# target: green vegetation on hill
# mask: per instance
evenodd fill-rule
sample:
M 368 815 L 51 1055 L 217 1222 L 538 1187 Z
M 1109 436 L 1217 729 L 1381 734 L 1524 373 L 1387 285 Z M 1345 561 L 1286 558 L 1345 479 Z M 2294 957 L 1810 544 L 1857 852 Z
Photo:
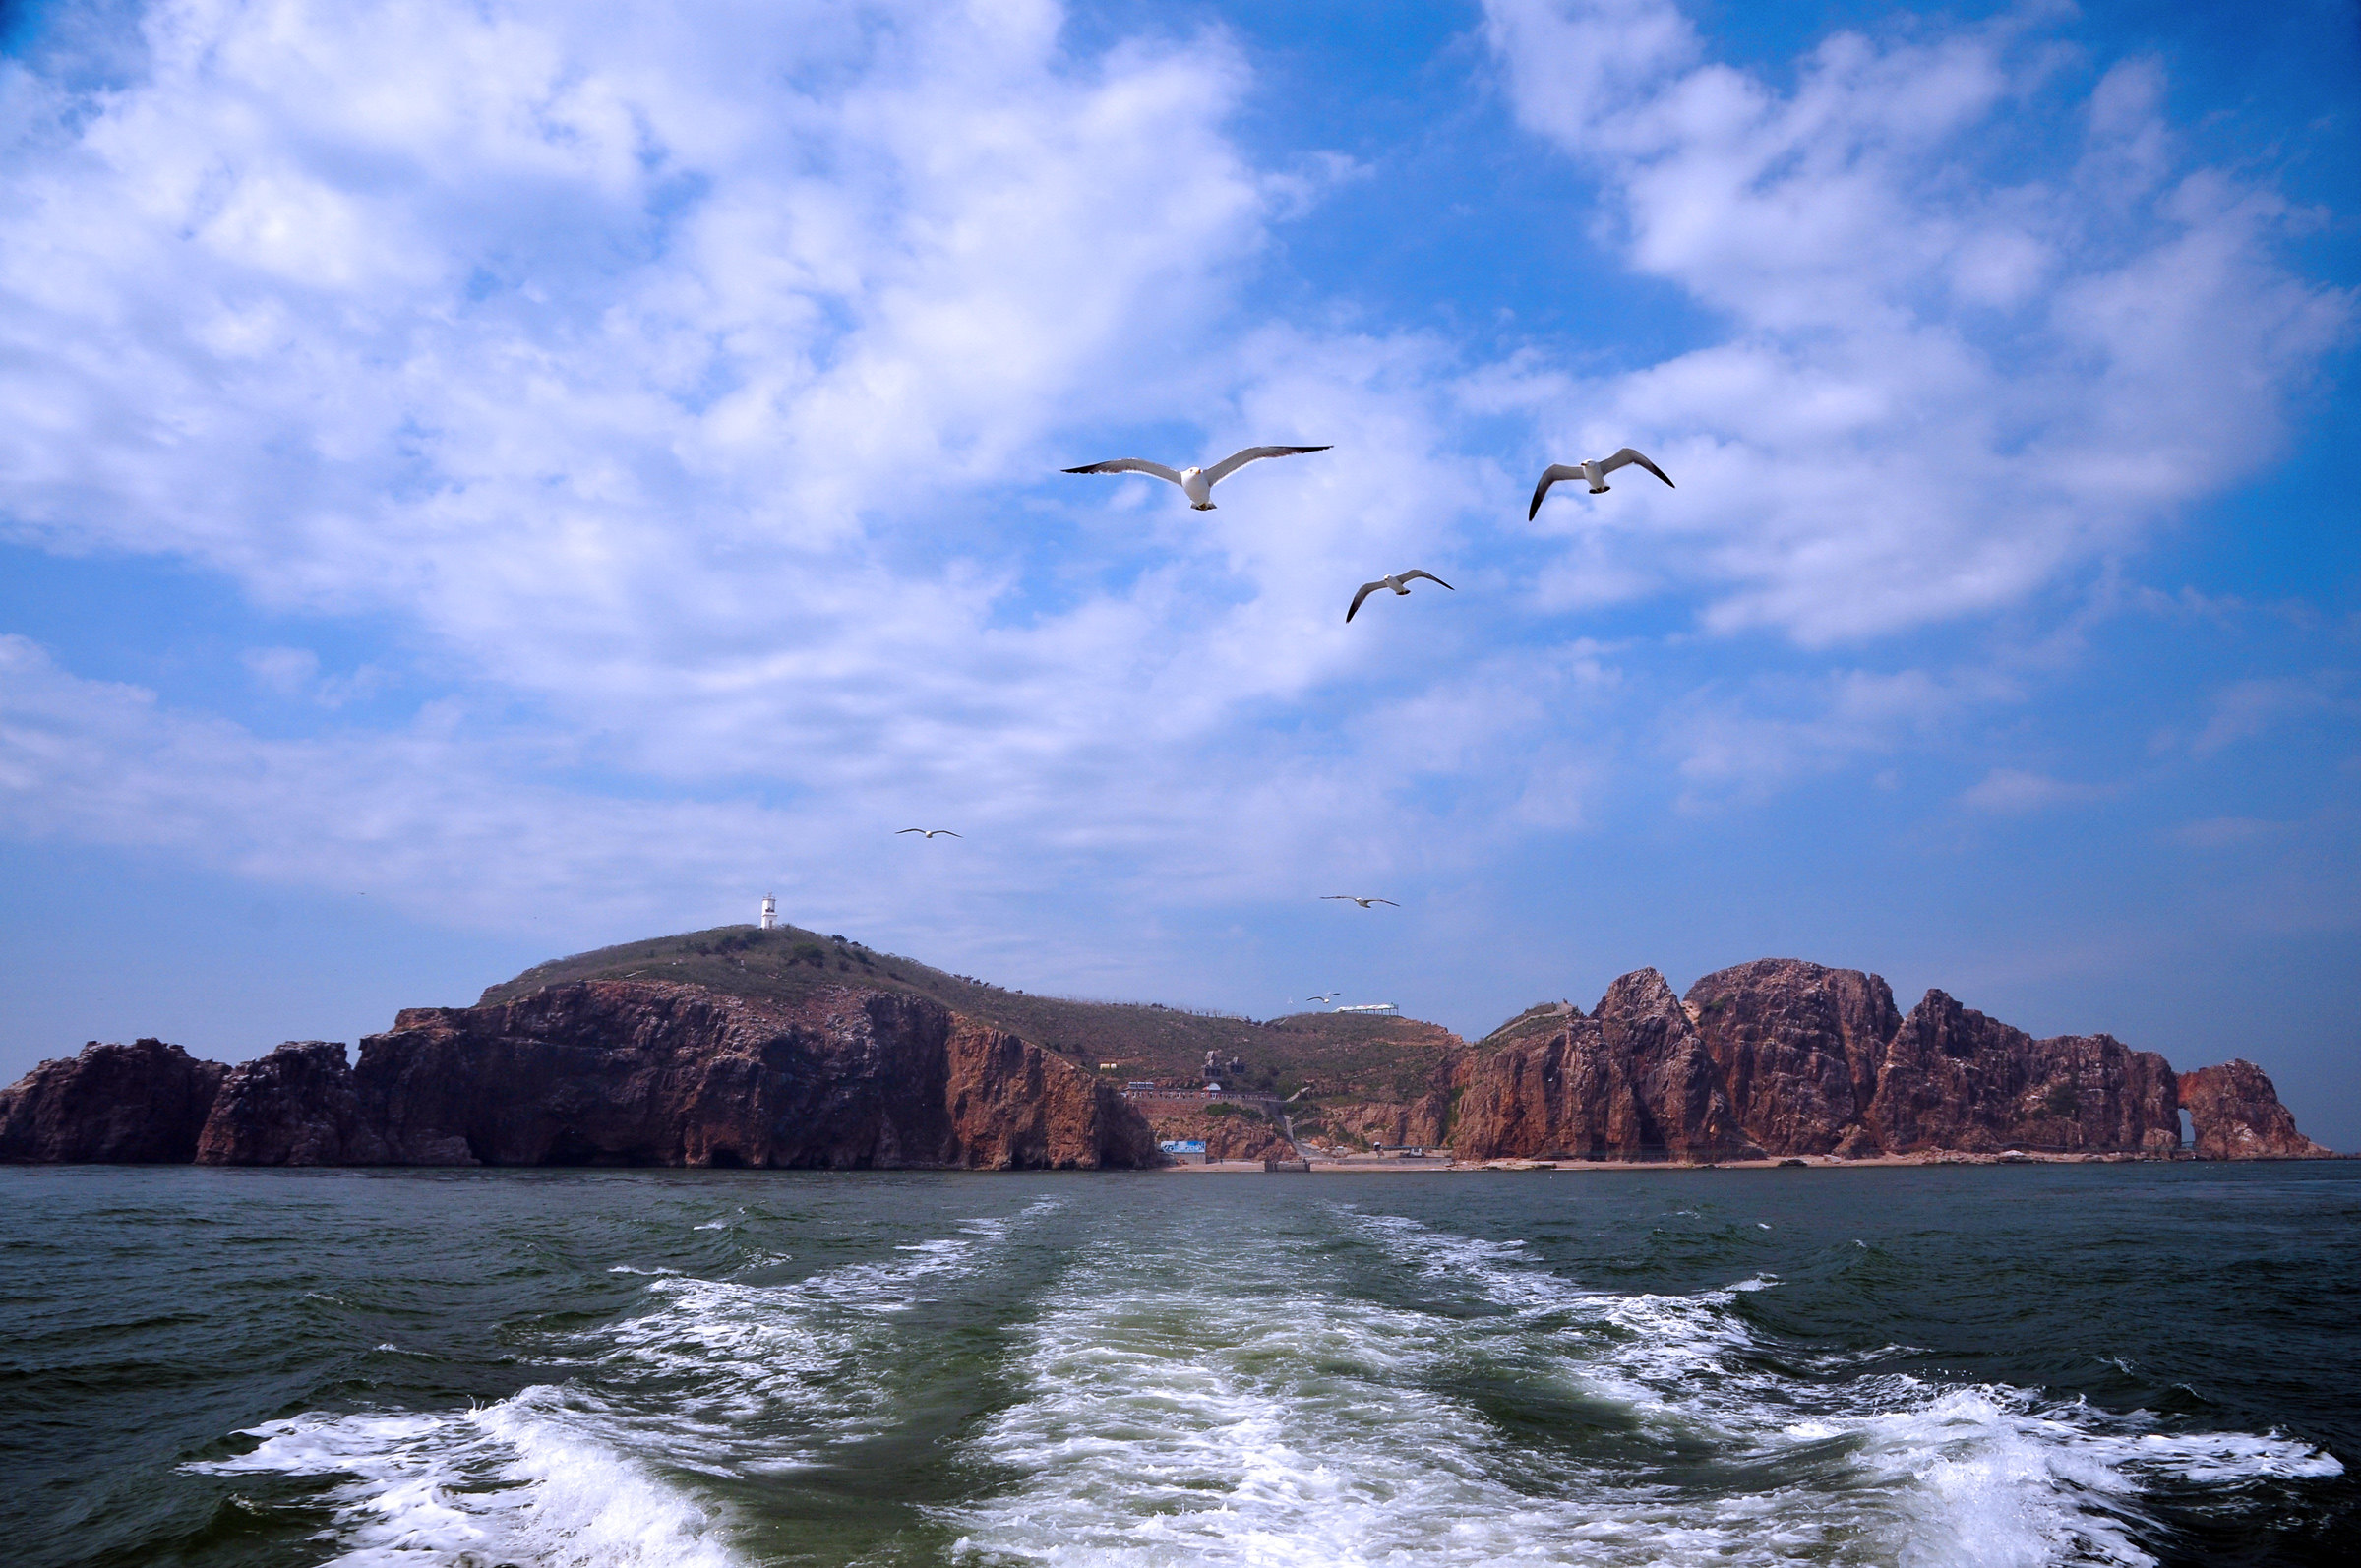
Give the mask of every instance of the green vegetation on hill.
M 792 1002 L 829 986 L 856 985 L 922 995 L 971 1018 L 1027 1039 L 1113 1079 L 1199 1083 L 1207 1051 L 1219 1054 L 1225 1085 L 1287 1097 L 1308 1087 L 1304 1100 L 1410 1100 L 1423 1093 L 1433 1068 L 1459 1039 L 1437 1025 L 1397 1017 L 1308 1012 L 1263 1022 L 1150 1003 L 1104 1002 L 1029 995 L 870 948 L 848 938 L 786 926 L 767 932 L 749 926 L 734 926 L 633 942 L 543 963 L 482 993 L 482 1005 L 513 1000 L 544 986 L 593 979 L 647 979 L 691 984 L 752 999 Z

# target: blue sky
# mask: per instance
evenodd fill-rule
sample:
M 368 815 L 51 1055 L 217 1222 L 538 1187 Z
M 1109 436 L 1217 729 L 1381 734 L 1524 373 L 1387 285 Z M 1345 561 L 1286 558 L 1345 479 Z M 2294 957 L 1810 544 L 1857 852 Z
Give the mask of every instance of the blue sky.
M 1488 7 L 229 5 L 16 9 L 0 95 L 0 1076 L 92 1039 L 153 1033 L 231 1059 L 290 1037 L 353 1038 L 568 950 L 739 919 L 774 889 L 788 918 L 1029 989 L 1274 1012 L 1331 986 L 1476 1033 L 1542 997 L 1584 1000 L 1644 963 L 1674 982 L 1766 953 L 1878 970 L 1907 1005 L 1929 985 L 2036 1033 L 2105 1029 L 2190 1067 L 2241 1055 L 2264 1064 L 2316 1137 L 2361 1147 L 2361 553 L 2353 525 L 2361 26 L 2351 5 L 1895 8 L 1502 0 Z M 1067 478 L 1057 469 L 1128 452 L 1183 464 L 1260 441 L 1335 446 L 1227 480 L 1207 513 L 1148 479 Z M 1634 443 L 1677 479 L 1560 491 L 1526 520 L 1538 469 Z M 1415 564 L 1455 583 L 1341 621 L 1356 584 Z

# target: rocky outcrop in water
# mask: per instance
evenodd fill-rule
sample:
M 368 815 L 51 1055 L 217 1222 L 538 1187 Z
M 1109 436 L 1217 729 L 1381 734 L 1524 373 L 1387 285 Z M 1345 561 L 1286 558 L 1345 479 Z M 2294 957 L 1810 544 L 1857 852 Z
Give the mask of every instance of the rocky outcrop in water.
M 771 1166 L 805 1168 L 937 1167 L 1052 1169 L 1153 1166 L 1159 1158 L 1147 1124 L 1110 1085 L 1013 1036 L 977 1026 L 920 997 L 849 987 L 824 991 L 794 1006 L 766 1005 L 686 985 L 598 981 L 553 987 L 494 1007 L 405 1009 L 393 1031 L 366 1039 L 353 1077 L 360 1124 L 379 1141 L 373 1158 L 391 1164 Z
M 1881 977 L 1789 959 L 1766 959 L 1717 972 L 1695 982 L 1684 998 L 1747 1139 L 1778 1156 L 1856 1154 L 1874 1145 L 1861 1120 L 1875 1095 L 1888 1045 L 1903 1024 L 1889 987 Z
M 2168 1062 L 2103 1035 L 2035 1039 L 1932 990 L 1905 1018 L 1880 976 L 1770 958 L 1704 976 L 1678 1005 L 1653 969 L 1618 979 L 1591 1018 L 1574 1009 L 1518 1020 L 1476 1052 L 1451 1142 L 1461 1157 L 1722 1160 L 1749 1155 L 1869 1157 L 1938 1150 L 2169 1154 L 2177 1148 L 2180 1093 Z M 2287 1146 L 2263 1132 L 2250 1145 L 2258 1151 Z
M 2179 1145 L 2176 1076 L 2161 1055 L 2131 1051 L 2108 1035 L 2069 1036 L 2038 1040 L 1930 990 L 1890 1041 L 1863 1122 L 1881 1149 L 1892 1154 L 1933 1148 L 1992 1153 L 2010 1148 L 2062 1152 L 2134 1151 L 2168 1154 Z
M 90 1042 L 76 1057 L 45 1060 L 14 1085 L 0 1091 L 0 1161 L 34 1163 L 186 1163 L 191 1160 L 216 1089 L 229 1069 L 223 1064 L 191 1057 L 181 1047 L 145 1037 L 130 1044 Z
M 194 1152 L 197 1164 L 303 1166 L 381 1163 L 382 1142 L 362 1126 L 353 1075 L 342 1042 L 286 1042 L 265 1055 L 230 1069 L 215 1094 Z
M 1536 1030 L 1477 1057 L 1460 1100 L 1451 1144 L 1464 1159 L 1547 1158 L 1710 1160 L 1742 1157 L 1751 1152 L 1729 1101 L 1723 1076 L 1686 1011 L 1657 971 L 1648 968 L 1615 981 L 1591 1016 L 1569 1009 Z
M 294 1041 L 233 1070 L 153 1040 L 88 1047 L 78 1057 L 45 1062 L 0 1094 L 0 1160 L 293 1165 L 594 1165 L 975 1168 L 1138 1168 L 1160 1163 L 1148 1120 L 1108 1082 L 1057 1055 L 907 990 L 881 989 L 854 979 L 764 1001 L 674 980 L 585 979 L 551 985 L 486 1006 L 406 1010 L 348 1066 L 341 1044 Z M 1378 1094 L 1307 1100 L 1293 1109 L 1304 1136 L 1451 1148 L 1464 1158 L 1716 1161 L 1761 1155 L 1861 1157 L 1945 1151 L 2161 1155 L 2178 1149 L 2178 1111 L 2191 1110 L 2201 1159 L 2316 1157 L 2262 1070 L 2243 1060 L 2177 1076 L 2163 1058 L 2099 1034 L 2038 1040 L 1932 991 L 1904 1018 L 1880 977 L 1779 958 L 1708 974 L 1678 999 L 1653 968 L 1619 978 L 1589 1015 L 1568 1002 L 1532 1009 L 1473 1049 L 1429 1025 L 1382 1036 L 1285 1025 Z
M 2216 1160 L 2329 1158 L 2331 1152 L 2299 1133 L 2292 1116 L 2279 1101 L 2270 1078 L 2255 1063 L 2241 1059 L 2178 1075 L 2178 1095 L 2190 1114 L 2197 1157 Z
M 89 1048 L 77 1059 L 47 1062 L 0 1096 L 0 1158 L 21 1161 L 171 1161 L 225 1165 L 600 1165 L 1048 1169 L 1156 1166 L 1160 1158 L 1146 1121 L 1107 1083 L 1012 1035 L 980 1026 L 923 998 L 851 987 L 821 992 L 795 1006 L 771 1006 L 681 985 L 600 981 L 551 987 L 505 1005 L 404 1010 L 393 1031 L 364 1039 L 356 1067 L 338 1042 L 291 1042 L 233 1070 L 153 1041 Z

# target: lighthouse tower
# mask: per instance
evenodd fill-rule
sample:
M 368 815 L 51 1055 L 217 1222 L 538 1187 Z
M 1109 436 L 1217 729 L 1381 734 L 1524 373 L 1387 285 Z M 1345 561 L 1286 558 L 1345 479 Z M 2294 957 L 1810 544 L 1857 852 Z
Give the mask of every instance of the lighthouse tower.
M 773 930 L 776 925 L 776 903 L 775 896 L 766 894 L 760 905 L 760 930 Z

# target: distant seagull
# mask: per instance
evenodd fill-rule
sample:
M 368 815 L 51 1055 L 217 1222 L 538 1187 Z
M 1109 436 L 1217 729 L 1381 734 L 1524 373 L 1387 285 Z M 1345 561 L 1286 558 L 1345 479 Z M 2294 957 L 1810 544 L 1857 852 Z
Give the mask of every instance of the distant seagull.
M 1368 595 L 1381 588 L 1390 588 L 1395 594 L 1405 596 L 1409 594 L 1408 581 L 1419 579 L 1432 580 L 1453 592 L 1452 585 L 1423 569 L 1413 569 L 1363 584 L 1354 597 L 1346 618 L 1348 625 Z
M 1544 498 L 1554 483 L 1563 480 L 1581 479 L 1587 481 L 1592 494 L 1604 493 L 1612 488 L 1604 482 L 1604 475 L 1624 466 L 1635 464 L 1641 466 L 1670 487 L 1674 484 L 1651 459 L 1634 449 L 1626 447 L 1607 457 L 1572 465 L 1561 464 L 1549 466 L 1543 475 L 1535 492 L 1529 513 L 1529 521 L 1536 515 Z
M 1303 999 L 1323 1003 L 1330 1003 L 1342 993 L 1332 992 L 1324 995 L 1317 995 L 1309 996 Z
M 911 833 L 920 833 L 929 840 L 938 835 L 944 835 L 957 837 L 964 836 L 951 830 L 943 829 L 928 829 L 917 827 L 911 827 L 898 830 L 896 835 Z
M 1331 447 L 1264 446 L 1241 450 L 1210 468 L 1190 467 L 1180 471 L 1145 459 L 1125 457 L 1064 470 L 1068 474 L 1107 474 L 1137 472 L 1151 475 L 1180 486 L 1194 510 L 1216 510 L 1210 496 L 1211 486 L 1254 460 L 1327 451 Z
M 1357 895 L 1322 895 L 1322 901 L 1341 900 L 1353 901 L 1362 909 L 1370 908 L 1374 904 L 1382 903 L 1394 907 L 1401 907 L 1394 901 L 1381 898 L 1369 898 Z

